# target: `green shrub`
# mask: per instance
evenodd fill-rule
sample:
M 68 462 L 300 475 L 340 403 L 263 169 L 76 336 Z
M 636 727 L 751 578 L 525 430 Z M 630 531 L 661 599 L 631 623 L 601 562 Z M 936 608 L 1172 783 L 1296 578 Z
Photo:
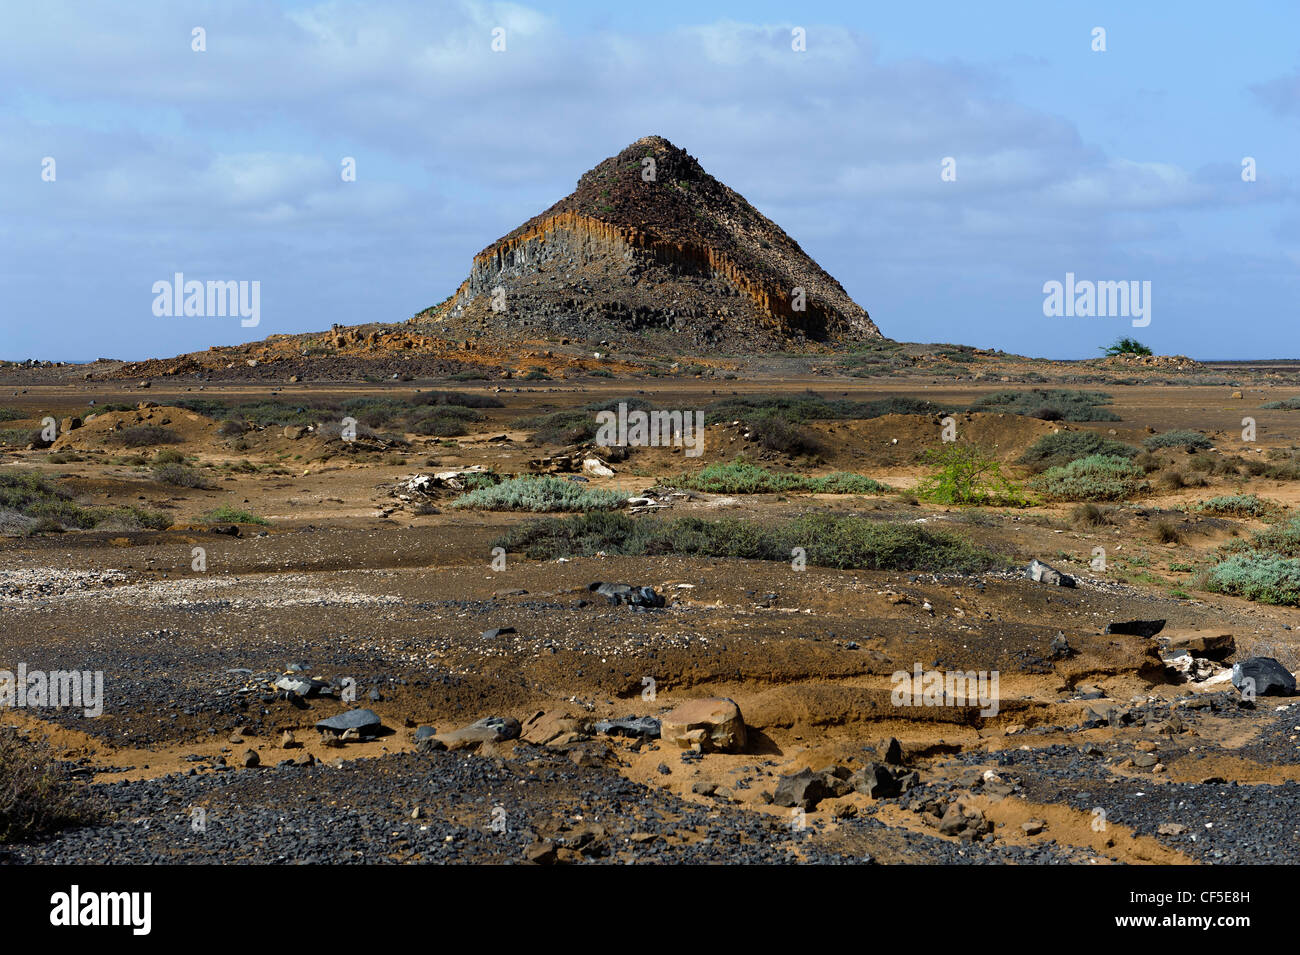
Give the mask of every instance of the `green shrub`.
M 7 421 L 20 420 L 29 416 L 19 409 L 10 407 L 0 407 L 0 422 Z
M 1017 459 L 1019 463 L 1040 471 L 1050 467 L 1059 466 L 1081 458 L 1097 455 L 1131 458 L 1138 454 L 1138 449 L 1124 443 L 1107 438 L 1090 431 L 1063 431 L 1046 435 L 1036 441 Z
M 1151 349 L 1135 339 L 1128 337 L 1122 337 L 1102 350 L 1106 356 L 1114 356 L 1126 354 L 1149 356 L 1153 354 Z
M 1265 500 L 1253 494 L 1218 496 L 1199 503 L 1195 507 L 1196 511 L 1210 514 L 1260 518 L 1276 513 L 1281 508 L 1276 502 Z
M 631 517 L 623 513 L 597 513 L 568 518 L 539 520 L 514 528 L 493 544 L 535 559 L 594 555 L 597 551 L 626 555 L 679 555 L 791 561 L 796 548 L 803 548 L 808 564 L 843 569 L 972 573 L 1006 566 L 1008 561 L 955 535 L 926 529 L 910 523 L 892 524 L 848 516 L 814 514 L 777 524 L 730 518 L 711 521 L 688 517 L 666 520 Z
M 264 518 L 229 505 L 221 505 L 204 513 L 197 518 L 197 522 L 210 524 L 223 523 L 251 524 L 269 526 L 270 522 Z
M 1292 397 L 1286 399 L 1267 403 L 1261 406 L 1262 409 L 1273 410 L 1300 410 L 1300 397 Z
M 45 836 L 66 827 L 88 825 L 99 821 L 104 815 L 103 808 L 84 784 L 76 783 L 59 767 L 48 744 L 22 737 L 13 727 L 0 727 L 0 843 L 26 841 Z
M 1111 396 L 1101 392 L 1073 390 L 1057 390 L 1036 388 L 1023 391 L 1002 391 L 983 396 L 970 406 L 969 411 L 1013 413 L 1048 420 L 1060 420 L 1074 422 L 1119 421 L 1119 416 L 1103 407 L 1111 402 Z
M 22 428 L 11 428 L 9 429 L 0 429 L 0 446 L 13 447 L 25 447 L 30 444 L 40 447 L 49 445 L 42 438 L 40 429 Z
M 1148 450 L 1154 450 L 1170 448 L 1184 448 L 1190 450 L 1202 450 L 1211 447 L 1212 443 L 1207 436 L 1197 431 L 1185 430 L 1173 430 L 1148 437 L 1143 443 Z
M 911 489 L 918 498 L 946 505 L 1020 506 L 1026 502 L 1022 489 L 1002 475 L 1000 463 L 982 450 L 972 445 L 953 442 L 926 451 L 926 461 L 936 469 Z
M 1215 566 L 1207 573 L 1204 589 L 1214 592 L 1237 596 L 1262 603 L 1289 606 L 1300 604 L 1300 560 L 1260 554 L 1246 554 L 1231 557 Z
M 771 472 L 748 461 L 742 456 L 731 462 L 712 464 L 693 474 L 684 474 L 673 480 L 677 486 L 710 493 L 731 494 L 749 494 L 800 491 L 815 493 L 848 494 L 875 494 L 887 492 L 889 488 L 866 476 L 842 472 L 834 472 L 823 477 L 808 477 Z
M 451 503 L 451 507 L 496 510 L 545 512 L 570 511 L 609 510 L 623 506 L 628 498 L 625 493 L 584 487 L 582 483 L 552 477 L 521 476 L 467 492 Z
M 1056 500 L 1100 501 L 1122 500 L 1149 489 L 1142 468 L 1124 457 L 1094 455 L 1060 466 L 1051 468 L 1031 481 L 1030 486 L 1046 498 Z
M 1249 539 L 1233 541 L 1225 545 L 1223 551 L 1228 552 L 1255 551 L 1273 556 L 1300 557 L 1300 516 L 1295 516 L 1285 523 L 1275 525 L 1253 533 Z

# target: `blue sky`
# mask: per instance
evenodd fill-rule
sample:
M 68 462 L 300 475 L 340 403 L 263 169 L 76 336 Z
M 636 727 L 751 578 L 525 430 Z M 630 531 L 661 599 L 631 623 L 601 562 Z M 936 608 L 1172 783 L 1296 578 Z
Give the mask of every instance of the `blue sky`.
M 466 276 L 473 253 L 572 190 L 580 173 L 644 134 L 666 135 L 788 231 L 895 339 L 957 342 L 1049 357 L 1089 357 L 1118 336 L 1133 333 L 1158 351 L 1202 358 L 1299 357 L 1300 8 L 1288 3 L 945 3 L 556 3 L 392 2 L 48 3 L 7 7 L 0 63 L 0 358 L 148 358 L 343 323 L 401 320 L 442 299 Z M 237 318 L 154 316 L 152 285 L 180 271 L 188 278 L 261 282 L 261 325 L 244 329 Z M 1151 282 L 1151 325 L 1135 330 L 1126 317 L 1044 317 L 1044 282 L 1081 279 Z M 341 181 L 341 160 L 356 158 L 356 182 Z M 956 181 L 941 181 L 942 158 L 956 159 Z M 792 27 L 805 29 L 806 51 L 791 50 Z M 1242 181 L 1242 158 L 1255 159 L 1256 181 Z M 193 28 L 206 30 L 206 51 L 191 49 Z M 1106 52 L 1093 51 L 1093 28 L 1105 28 Z M 492 30 L 504 28 L 506 50 L 492 51 Z M 44 158 L 55 159 L 55 181 L 41 179 Z

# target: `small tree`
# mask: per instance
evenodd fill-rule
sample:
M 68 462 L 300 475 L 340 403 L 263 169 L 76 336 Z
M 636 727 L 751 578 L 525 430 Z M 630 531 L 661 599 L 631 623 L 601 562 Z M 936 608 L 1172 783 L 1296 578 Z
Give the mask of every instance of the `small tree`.
M 1151 349 L 1135 339 L 1127 337 L 1123 337 L 1102 350 L 1107 357 L 1128 354 L 1149 356 L 1153 354 Z
M 934 472 L 920 482 L 913 490 L 917 497 L 941 504 L 961 505 L 1021 506 L 1027 502 L 1022 489 L 1002 475 L 1000 463 L 978 447 L 966 444 L 951 443 L 927 451 L 925 460 L 935 468 Z

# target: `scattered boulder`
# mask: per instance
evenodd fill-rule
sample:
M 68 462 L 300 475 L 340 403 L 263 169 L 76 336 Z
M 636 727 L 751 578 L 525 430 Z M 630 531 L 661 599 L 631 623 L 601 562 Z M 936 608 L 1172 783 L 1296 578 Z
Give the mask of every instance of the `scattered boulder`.
M 662 738 L 683 748 L 704 752 L 712 751 L 737 752 L 744 748 L 746 741 L 746 729 L 740 709 L 735 702 L 727 698 L 712 697 L 687 701 L 660 718 Z
M 317 680 L 300 673 L 285 674 L 274 681 L 273 686 L 277 689 L 304 697 L 315 695 L 322 689 L 329 685 L 325 681 Z
M 661 736 L 661 721 L 652 717 L 640 717 L 630 716 L 625 718 L 597 721 L 593 728 L 598 734 L 656 739 Z
M 797 773 L 780 777 L 773 798 L 773 803 L 778 806 L 802 809 L 806 811 L 813 811 L 820 802 L 831 795 L 823 774 L 809 769 L 805 769 Z
M 1034 559 L 1027 567 L 1025 573 L 1027 578 L 1033 581 L 1061 587 L 1076 587 L 1076 582 L 1074 578 L 1059 571 L 1044 562 Z
M 901 777 L 905 774 L 897 774 L 885 765 L 873 762 L 866 764 L 863 768 L 852 774 L 849 781 L 854 790 L 875 799 L 889 798 L 900 795 L 902 791 Z
M 1233 665 L 1231 683 L 1246 695 L 1249 689 L 1255 696 L 1276 695 L 1290 696 L 1296 693 L 1296 679 L 1280 662 L 1270 657 L 1253 657 Z
M 977 839 L 992 831 L 992 823 L 986 819 L 980 810 L 958 798 L 949 804 L 939 823 L 939 830 L 942 834 L 972 840 Z
M 375 736 L 382 728 L 382 722 L 379 716 L 369 709 L 356 709 L 316 722 L 315 727 L 319 730 L 324 730 L 340 734 L 352 729 L 357 730 L 360 736 Z
M 540 746 L 553 745 L 563 745 L 585 736 L 582 723 L 563 710 L 537 711 L 522 724 L 520 737 L 523 741 Z
M 1232 633 L 1219 630 L 1185 630 L 1167 633 L 1162 639 L 1167 640 L 1167 648 L 1171 651 L 1185 650 L 1189 653 L 1214 659 L 1223 659 L 1235 651 L 1235 641 Z
M 485 743 L 495 743 L 518 738 L 521 730 L 520 722 L 510 717 L 488 716 L 468 726 L 448 733 L 438 734 L 432 738 L 445 745 L 448 750 L 473 749 Z
M 247 768 L 257 768 L 260 764 L 260 756 L 256 751 L 250 748 L 245 751 L 242 758 L 243 765 Z
M 652 587 L 648 586 L 636 587 L 626 584 L 595 582 L 588 586 L 589 591 L 603 595 L 613 605 L 629 605 L 641 607 L 658 608 L 665 606 L 665 598 Z

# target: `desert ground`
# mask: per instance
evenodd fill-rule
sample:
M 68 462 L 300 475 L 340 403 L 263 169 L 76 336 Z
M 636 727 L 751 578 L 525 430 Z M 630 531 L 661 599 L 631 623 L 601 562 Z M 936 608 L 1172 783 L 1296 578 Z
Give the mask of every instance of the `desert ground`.
M 1291 695 L 1248 695 L 1232 682 L 1232 663 L 1271 657 L 1289 672 L 1300 668 L 1299 615 L 1278 593 L 1239 589 L 1216 569 L 1235 554 L 1289 561 L 1300 553 L 1300 411 L 1261 407 L 1300 394 L 1293 367 L 1030 367 L 1004 355 L 862 376 L 814 359 L 756 368 L 704 362 L 680 374 L 567 366 L 527 376 L 313 378 L 309 368 L 257 368 L 258 376 L 8 369 L 1 376 L 0 670 L 103 672 L 103 711 L 12 705 L 0 714 L 23 740 L 43 741 L 63 778 L 90 806 L 71 824 L 52 824 L 0 844 L 0 862 L 668 862 L 1127 864 L 1300 862 L 1300 711 Z M 849 541 L 807 541 L 808 562 L 682 543 L 695 523 L 675 525 L 670 541 L 623 554 L 596 526 L 568 535 L 536 523 L 606 513 L 644 530 L 683 520 L 731 527 L 731 540 L 780 528 L 898 534 L 919 552 L 878 558 Z M 596 408 L 638 399 L 656 409 L 709 409 L 702 455 L 677 447 L 602 448 L 566 429 Z M 1087 433 L 1122 444 L 1137 476 L 1118 493 L 1063 492 L 1026 458 L 1061 433 Z M 458 502 L 472 489 L 539 475 L 619 503 L 568 514 L 498 509 Z M 998 704 L 897 705 L 894 674 L 917 669 L 998 674 Z M 996 464 L 1012 496 L 946 502 L 926 489 L 939 453 L 962 446 Z M 881 486 L 864 494 L 804 488 L 710 490 L 702 471 L 741 462 L 769 477 L 821 478 L 841 471 Z M 1042 388 L 1049 407 L 1059 392 L 1094 391 L 1102 420 L 1069 420 L 1022 403 L 977 408 L 981 398 Z M 796 415 L 773 438 L 724 401 L 751 398 L 738 409 L 809 395 L 830 417 Z M 736 708 L 744 739 L 710 715 L 678 731 L 677 709 Z M 358 733 L 316 728 L 329 717 L 366 709 L 378 718 Z M 1026 576 L 1036 558 L 1073 580 L 1074 587 Z M 338 409 L 367 408 L 354 440 L 340 431 Z M 1153 635 L 1106 629 L 1129 621 L 1164 621 Z M 598 582 L 630 585 L 631 603 L 590 589 Z M 1172 431 L 1199 432 L 1195 446 L 1151 441 Z M 954 558 L 929 554 L 936 541 L 971 549 Z M 53 440 L 30 439 L 52 417 L 59 423 Z M 437 409 L 435 425 L 411 427 L 419 413 Z

